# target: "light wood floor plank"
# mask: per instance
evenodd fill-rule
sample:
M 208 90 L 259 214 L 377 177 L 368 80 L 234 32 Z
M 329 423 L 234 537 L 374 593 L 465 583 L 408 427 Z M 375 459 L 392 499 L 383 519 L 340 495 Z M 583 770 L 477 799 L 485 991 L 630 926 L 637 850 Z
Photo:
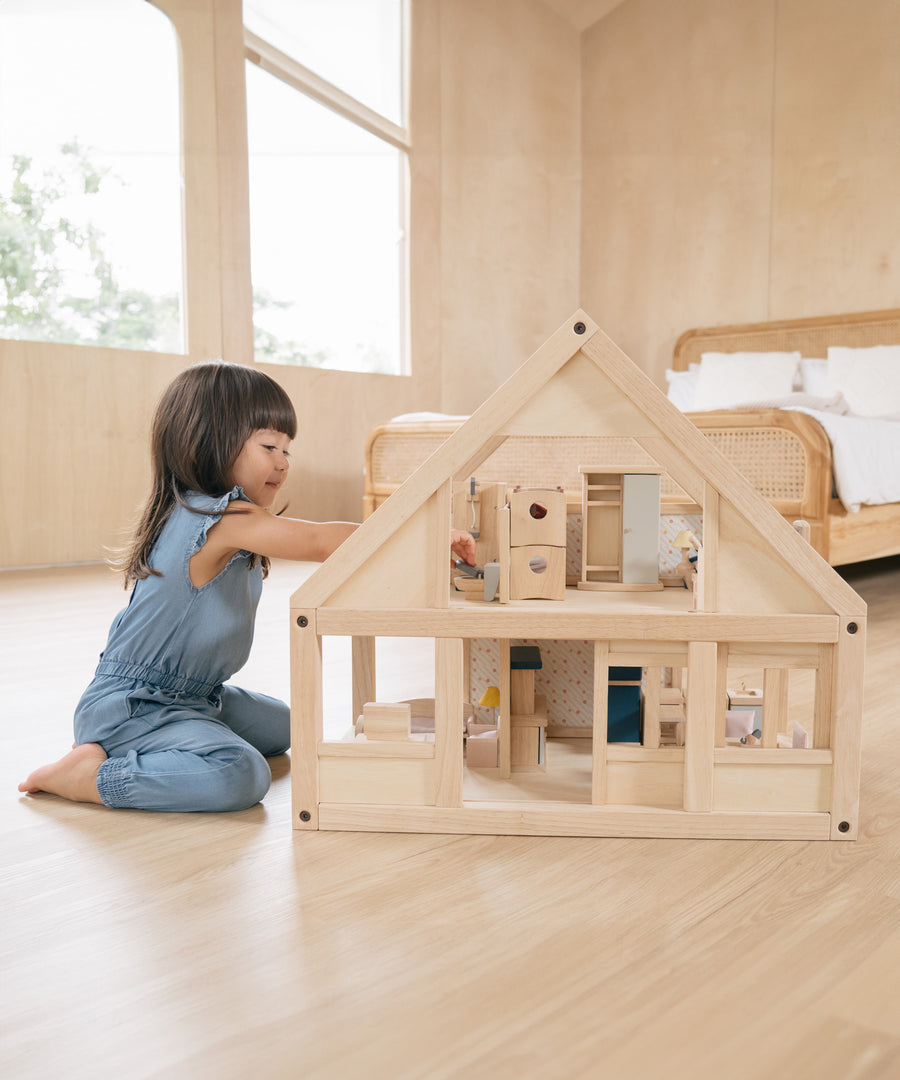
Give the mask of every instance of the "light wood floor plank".
M 234 815 L 157 815 L 18 796 L 16 784 L 32 767 L 64 752 L 71 740 L 71 713 L 125 595 L 114 577 L 98 567 L 0 573 L 0 782 L 0 1072 L 24 1080 L 140 1077 L 411 1080 L 573 1080 L 577 1078 L 805 1078 L 883 1080 L 900 1075 L 900 782 L 897 691 L 900 666 L 900 558 L 843 570 L 870 606 L 863 731 L 860 835 L 856 843 L 647 840 L 294 832 L 291 827 L 289 758 L 274 761 L 272 789 L 262 805 Z M 306 569 L 278 563 L 265 587 L 253 656 L 237 682 L 286 697 L 289 692 L 287 601 Z M 434 669 L 431 644 L 400 640 L 377 652 L 379 696 L 428 696 Z M 353 713 L 349 640 L 336 643 L 326 667 L 325 705 L 338 728 Z

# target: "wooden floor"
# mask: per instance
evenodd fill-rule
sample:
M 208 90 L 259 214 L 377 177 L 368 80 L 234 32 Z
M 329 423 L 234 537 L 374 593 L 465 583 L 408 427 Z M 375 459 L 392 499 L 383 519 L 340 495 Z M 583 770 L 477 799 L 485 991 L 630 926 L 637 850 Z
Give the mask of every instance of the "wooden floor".
M 290 828 L 289 759 L 276 760 L 272 790 L 262 805 L 234 815 L 165 815 L 70 804 L 51 796 L 20 797 L 15 786 L 33 766 L 62 753 L 71 742 L 71 712 L 124 595 L 116 578 L 99 568 L 0 573 L 2 684 L 0 839 L 0 1076 L 13 1078 L 302 1078 L 306 1080 L 542 1080 L 670 1078 L 897 1080 L 900 1064 L 900 558 L 843 571 L 870 605 L 860 839 L 854 843 L 689 841 L 295 833 Z M 273 694 L 288 694 L 287 598 L 298 580 L 297 566 L 278 565 L 266 585 L 252 661 L 238 681 Z M 417 654 L 398 641 L 389 671 L 416 674 Z

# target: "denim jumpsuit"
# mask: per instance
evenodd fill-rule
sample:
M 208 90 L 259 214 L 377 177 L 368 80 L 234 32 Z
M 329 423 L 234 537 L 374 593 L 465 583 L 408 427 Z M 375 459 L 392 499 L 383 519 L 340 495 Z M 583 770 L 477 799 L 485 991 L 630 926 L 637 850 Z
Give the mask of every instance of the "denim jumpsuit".
M 115 618 L 94 678 L 80 700 L 75 713 L 75 743 L 98 742 L 108 755 L 97 776 L 98 793 L 107 806 L 169 811 L 224 811 L 245 809 L 263 799 L 272 777 L 265 758 L 286 752 L 290 738 L 289 707 L 281 701 L 224 684 L 248 659 L 262 583 L 261 567 L 249 568 L 250 552 L 240 551 L 212 581 L 197 589 L 189 579 L 189 561 L 232 499 L 247 500 L 239 487 L 218 499 L 191 493 L 187 501 L 204 514 L 176 506 L 150 553 L 150 565 L 163 573 L 136 582 L 128 605 Z

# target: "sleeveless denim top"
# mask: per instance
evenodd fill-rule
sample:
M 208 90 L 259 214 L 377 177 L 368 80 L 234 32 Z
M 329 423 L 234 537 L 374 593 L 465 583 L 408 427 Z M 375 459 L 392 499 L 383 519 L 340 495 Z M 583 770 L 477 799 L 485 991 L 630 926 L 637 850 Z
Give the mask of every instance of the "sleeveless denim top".
M 208 532 L 233 500 L 248 501 L 242 489 L 236 486 L 230 493 L 218 498 L 190 492 L 186 501 L 201 514 L 177 505 L 154 545 L 149 562 L 162 576 L 152 575 L 135 583 L 129 603 L 115 618 L 95 675 L 129 680 L 166 691 L 205 698 L 214 696 L 219 687 L 247 662 L 252 644 L 255 615 L 262 588 L 262 571 L 259 565 L 249 569 L 250 552 L 240 550 L 214 579 L 198 589 L 190 582 L 189 559 L 203 546 Z

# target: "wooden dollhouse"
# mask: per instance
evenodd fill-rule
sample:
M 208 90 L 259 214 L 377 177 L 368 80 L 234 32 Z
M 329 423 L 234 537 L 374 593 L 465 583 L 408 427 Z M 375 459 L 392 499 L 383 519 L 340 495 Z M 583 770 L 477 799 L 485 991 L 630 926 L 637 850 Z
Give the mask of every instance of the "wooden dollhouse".
M 302 829 L 618 836 L 855 839 L 858 824 L 859 760 L 866 608 L 861 599 L 685 418 L 586 314 L 577 312 L 427 460 L 292 596 L 292 824 Z M 457 590 L 451 580 L 448 537 L 462 485 L 509 436 L 632 439 L 655 465 L 630 472 L 583 460 L 585 530 L 582 581 L 570 582 L 553 569 L 553 586 L 535 595 L 528 572 L 558 567 L 559 539 L 550 498 L 528 496 L 539 513 L 517 512 L 513 486 L 495 485 L 494 505 L 480 510 L 479 544 L 490 534 L 498 554 L 482 550 L 500 578 L 495 597 Z M 322 639 L 330 634 L 352 638 L 353 722 L 380 704 L 375 683 L 375 641 L 380 636 L 425 637 L 434 640 L 434 735 L 415 735 L 404 718 L 370 738 L 324 739 Z M 536 707 L 523 727 L 520 682 L 510 661 L 523 642 L 587 641 L 591 655 L 591 738 L 555 742 Z M 676 483 L 702 511 L 702 544 L 690 572 L 667 584 L 647 562 L 647 500 L 657 500 L 661 478 Z M 500 655 L 496 766 L 468 769 L 461 717 L 480 691 L 468 686 L 466 654 L 473 641 L 497 640 Z M 762 672 L 758 728 L 741 739 L 727 734 L 735 672 L 750 666 Z M 796 672 L 813 683 L 806 741 L 792 738 L 790 680 Z M 623 741 L 613 741 L 612 700 L 619 685 L 638 695 L 640 718 Z M 537 753 L 535 774 L 519 775 L 513 765 Z

